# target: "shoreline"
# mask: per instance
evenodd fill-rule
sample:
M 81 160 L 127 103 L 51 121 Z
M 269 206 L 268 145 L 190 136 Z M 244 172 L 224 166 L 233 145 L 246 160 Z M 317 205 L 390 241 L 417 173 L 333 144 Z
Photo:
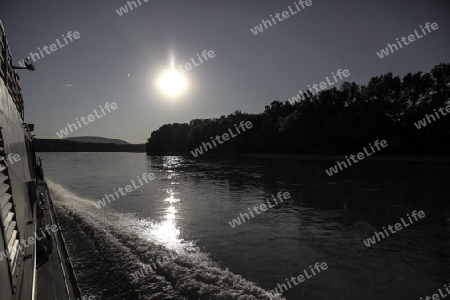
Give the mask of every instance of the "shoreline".
M 298 154 L 288 154 L 266 153 L 247 153 L 243 154 L 237 154 L 233 155 L 227 154 L 203 154 L 202 157 L 240 158 L 264 159 L 277 160 L 293 160 L 316 161 L 337 161 L 342 160 L 345 156 L 345 154 L 339 155 L 320 155 Z M 450 164 L 450 156 L 427 156 L 413 155 L 409 156 L 407 155 L 403 156 L 399 155 L 380 155 L 371 157 L 366 161 L 383 161 L 402 162 L 425 163 L 439 163 Z M 195 159 L 190 153 L 175 152 L 173 153 L 152 153 L 146 155 L 153 156 L 189 156 Z
M 244 154 L 237 154 L 233 155 L 229 154 L 204 154 L 200 157 L 209 158 L 234 158 L 241 159 L 243 158 L 273 160 L 292 160 L 315 161 L 342 161 L 346 155 L 319 155 L 297 154 L 287 154 L 265 153 L 246 153 Z M 389 162 L 422 163 L 437 163 L 450 164 L 450 156 L 423 156 L 413 155 L 409 156 L 391 155 L 380 156 L 374 156 L 369 159 L 364 160 L 366 161 L 383 162 Z M 38 153 L 78 153 L 76 152 L 85 153 L 144 153 L 148 156 L 179 156 L 190 157 L 194 159 L 199 159 L 199 157 L 195 158 L 189 153 L 184 152 L 162 153 L 153 153 L 149 154 L 144 151 L 91 151 L 72 151 L 69 150 L 65 151 L 35 151 Z
M 322 156 L 314 155 L 290 154 L 269 154 L 250 153 L 238 155 L 238 157 L 248 158 L 269 159 L 290 159 L 312 161 L 337 161 L 342 160 L 345 156 L 345 154 L 341 155 L 326 155 Z M 382 156 L 381 155 L 371 157 L 366 161 L 386 161 L 403 162 L 426 163 L 441 163 L 450 164 L 450 156 L 421 156 L 415 155 L 411 156 L 389 155 Z

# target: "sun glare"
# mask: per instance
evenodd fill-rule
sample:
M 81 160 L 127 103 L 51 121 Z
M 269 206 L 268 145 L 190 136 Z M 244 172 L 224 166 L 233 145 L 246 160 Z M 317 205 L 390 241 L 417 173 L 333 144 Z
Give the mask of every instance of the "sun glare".
M 176 96 L 180 94 L 185 90 L 186 86 L 186 80 L 182 74 L 174 69 L 165 72 L 155 81 L 159 89 L 164 93 L 170 96 Z

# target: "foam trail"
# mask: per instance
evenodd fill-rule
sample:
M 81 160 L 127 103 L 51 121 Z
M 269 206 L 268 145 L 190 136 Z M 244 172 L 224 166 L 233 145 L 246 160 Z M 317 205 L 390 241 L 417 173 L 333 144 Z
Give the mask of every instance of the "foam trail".
M 177 241 L 161 239 L 161 228 L 168 225 L 161 222 L 139 219 L 136 215 L 120 213 L 106 207 L 98 210 L 92 200 L 82 198 L 55 183 L 47 181 L 61 225 L 80 285 L 84 295 L 95 295 L 97 299 L 217 299 L 221 300 L 272 299 L 284 299 L 278 296 L 272 296 L 265 290 L 226 269 L 220 268 L 195 246 L 193 242 L 177 239 Z M 170 258 L 162 264 L 154 264 L 163 257 Z M 146 272 L 151 266 L 155 272 Z M 137 278 L 136 274 L 142 275 Z

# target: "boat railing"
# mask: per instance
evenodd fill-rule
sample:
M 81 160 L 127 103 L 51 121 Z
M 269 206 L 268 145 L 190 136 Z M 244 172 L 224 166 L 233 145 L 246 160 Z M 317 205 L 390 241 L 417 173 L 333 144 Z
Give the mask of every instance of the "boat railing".
M 24 118 L 24 103 L 19 82 L 19 76 L 13 67 L 13 62 L 11 53 L 8 42 L 2 22 L 0 21 L 0 76 L 4 82 L 6 87 L 14 102 L 23 120 Z

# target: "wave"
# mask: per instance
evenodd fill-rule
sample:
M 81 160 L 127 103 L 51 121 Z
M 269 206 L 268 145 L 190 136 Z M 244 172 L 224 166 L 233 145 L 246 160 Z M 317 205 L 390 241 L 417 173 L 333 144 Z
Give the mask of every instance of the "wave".
M 141 218 L 137 215 L 118 212 L 107 207 L 97 209 L 94 204 L 94 200 L 83 198 L 69 191 L 59 184 L 48 181 L 49 188 L 72 262 L 83 295 L 92 295 L 99 299 L 214 299 L 222 300 L 273 299 L 284 299 L 270 293 L 227 269 L 222 269 L 215 263 L 191 241 L 164 237 L 168 224 Z

